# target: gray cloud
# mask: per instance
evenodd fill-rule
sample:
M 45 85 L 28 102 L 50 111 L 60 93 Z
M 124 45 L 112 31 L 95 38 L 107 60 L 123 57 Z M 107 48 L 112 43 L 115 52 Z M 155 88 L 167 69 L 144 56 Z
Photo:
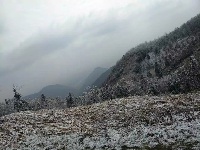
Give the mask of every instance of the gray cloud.
M 47 55 L 52 53 L 60 49 L 67 47 L 73 39 L 73 37 L 69 37 L 66 35 L 59 35 L 58 37 L 54 36 L 48 36 L 47 34 L 45 38 L 45 36 L 41 37 L 37 37 L 37 39 L 31 40 L 31 44 L 28 40 L 28 43 L 25 42 L 19 47 L 9 54 L 6 56 L 8 56 L 7 58 L 8 60 L 12 60 L 11 65 L 8 61 L 8 66 L 7 64 L 6 68 L 12 70 L 10 71 L 14 71 L 17 69 L 23 69 L 23 68 L 28 66 L 42 58 L 47 56 Z
M 0 37 L 2 33 L 3 34 L 5 31 L 5 24 L 4 26 L 3 17 L 2 19 L 0 14 Z
M 0 33 L 1 35 L 4 31 L 4 28 L 2 24 L 1 23 L 0 21 Z
M 45 32 L 28 39 L 22 43 L 21 43 L 19 47 L 15 49 L 7 55 L 6 59 L 8 60 L 12 60 L 11 62 L 7 62 L 7 64 L 0 72 L 0 76 L 3 75 L 7 75 L 5 74 L 11 73 L 17 70 L 20 70 L 29 66 L 41 59 L 48 56 L 50 54 L 61 51 L 66 48 L 75 41 L 85 42 L 85 44 L 92 39 L 96 37 L 98 38 L 102 36 L 110 35 L 117 31 L 121 27 L 122 27 L 130 21 L 127 20 L 122 22 L 122 21 L 117 20 L 114 18 L 106 18 L 102 20 L 91 19 L 93 20 L 91 21 L 89 27 L 83 23 L 88 21 L 80 22 L 76 22 L 74 23 L 75 25 L 72 31 L 61 31 L 53 29 L 53 34 L 50 30 Z M 85 50 L 80 50 L 83 51 Z

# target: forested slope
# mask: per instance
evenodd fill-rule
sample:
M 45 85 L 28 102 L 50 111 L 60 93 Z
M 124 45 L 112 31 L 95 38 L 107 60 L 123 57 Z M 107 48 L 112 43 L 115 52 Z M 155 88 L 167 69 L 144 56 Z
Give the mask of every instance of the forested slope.
M 200 87 L 200 15 L 198 15 L 178 28 L 177 28 L 172 32 L 161 37 L 153 41 L 148 42 L 141 44 L 127 52 L 117 63 L 114 67 L 110 75 L 104 84 L 104 88 L 107 84 L 108 85 L 113 87 L 117 85 L 126 88 L 128 93 L 132 95 L 139 94 L 139 95 L 151 93 L 153 94 L 166 93 L 181 93 L 199 89 Z

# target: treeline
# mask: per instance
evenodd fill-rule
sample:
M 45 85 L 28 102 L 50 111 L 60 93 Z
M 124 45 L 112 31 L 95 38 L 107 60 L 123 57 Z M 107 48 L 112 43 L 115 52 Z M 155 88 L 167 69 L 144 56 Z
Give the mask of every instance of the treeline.
M 65 99 L 59 97 L 55 98 L 46 97 L 43 93 L 40 98 L 27 100 L 21 99 L 21 94 L 17 92 L 18 91 L 14 88 L 13 87 L 14 97 L 13 99 L 5 99 L 5 102 L 0 103 L 0 116 L 6 115 L 8 114 L 17 112 L 30 110 L 31 111 L 36 111 L 42 109 L 52 109 L 54 108 L 59 109 L 63 109 L 85 105 L 89 105 L 95 103 L 102 102 L 106 100 L 129 96 L 128 89 L 124 89 L 123 87 L 118 85 L 115 88 L 110 86 L 106 86 L 101 88 L 94 87 L 90 88 L 88 92 L 85 92 L 83 96 L 79 96 L 77 97 L 70 93 L 68 95 Z
M 43 94 L 41 94 L 41 97 L 37 99 L 21 99 L 22 95 L 18 92 L 17 91 L 15 87 L 13 87 L 14 96 L 13 99 L 5 99 L 5 102 L 0 103 L 0 116 L 6 115 L 12 113 L 23 111 L 31 110 L 32 111 L 36 111 L 42 109 L 62 108 L 67 108 L 75 106 L 74 100 L 77 99 L 72 95 L 74 94 L 69 93 L 69 95 L 64 99 L 59 98 L 61 97 L 54 98 L 56 99 L 50 98 L 45 98 L 47 97 Z

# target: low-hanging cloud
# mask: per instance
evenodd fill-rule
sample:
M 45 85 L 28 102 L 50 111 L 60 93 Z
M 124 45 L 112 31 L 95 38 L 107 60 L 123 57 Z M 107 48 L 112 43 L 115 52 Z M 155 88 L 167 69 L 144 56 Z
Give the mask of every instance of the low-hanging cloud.
M 0 33 L 1 35 L 4 31 L 4 28 L 2 23 L 0 21 Z
M 70 31 L 64 30 L 63 29 L 60 31 L 58 26 L 57 29 L 49 29 L 43 33 L 38 33 L 38 35 L 34 36 L 20 44 L 20 46 L 15 49 L 7 55 L 6 59 L 8 60 L 7 62 L 1 70 L 0 72 L 0 76 L 2 75 L 6 75 L 7 73 L 11 73 L 17 70 L 20 70 L 29 66 L 43 58 L 53 53 L 60 52 L 58 51 L 63 51 L 63 49 L 67 49 L 68 46 L 73 44 L 73 42 L 79 42 L 79 41 L 83 44 L 84 42 L 87 46 L 87 42 L 94 38 L 100 38 L 103 36 L 107 36 L 113 34 L 113 33 L 118 31 L 120 27 L 127 26 L 124 24 L 128 24 L 131 23 L 127 20 L 123 20 L 123 21 L 117 19 L 110 16 L 110 18 L 104 18 L 101 20 L 93 19 L 92 18 L 88 25 L 87 21 L 80 22 L 79 20 L 79 26 L 76 21 L 74 27 Z M 83 50 L 76 50 L 80 52 L 85 50 L 81 49 Z M 12 60 L 11 62 L 9 61 Z M 84 49 L 84 45 L 83 46 Z
M 36 37 L 38 38 L 27 42 L 28 43 L 25 42 L 19 47 L 10 53 L 8 54 L 6 59 L 8 60 L 4 67 L 4 71 L 2 71 L 3 73 L 6 69 L 12 71 L 23 69 L 25 67 L 27 67 L 37 61 L 44 57 L 45 57 L 54 52 L 55 52 L 60 49 L 65 48 L 72 42 L 73 38 L 74 37 L 68 37 L 67 35 L 51 36 L 45 35 L 47 36 L 40 37 Z

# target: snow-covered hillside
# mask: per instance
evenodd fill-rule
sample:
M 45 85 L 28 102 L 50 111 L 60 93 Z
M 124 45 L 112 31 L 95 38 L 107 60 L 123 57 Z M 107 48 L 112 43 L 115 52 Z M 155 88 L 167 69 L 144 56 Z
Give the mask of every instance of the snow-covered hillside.
M 65 149 L 69 150 L 90 149 L 154 149 L 200 149 L 200 92 L 195 93 L 164 96 L 137 96 L 112 100 L 96 104 L 61 110 L 50 109 L 52 110 L 28 111 L 11 114 L 0 118 L 0 149 L 4 150 L 5 149 L 43 149 Z

